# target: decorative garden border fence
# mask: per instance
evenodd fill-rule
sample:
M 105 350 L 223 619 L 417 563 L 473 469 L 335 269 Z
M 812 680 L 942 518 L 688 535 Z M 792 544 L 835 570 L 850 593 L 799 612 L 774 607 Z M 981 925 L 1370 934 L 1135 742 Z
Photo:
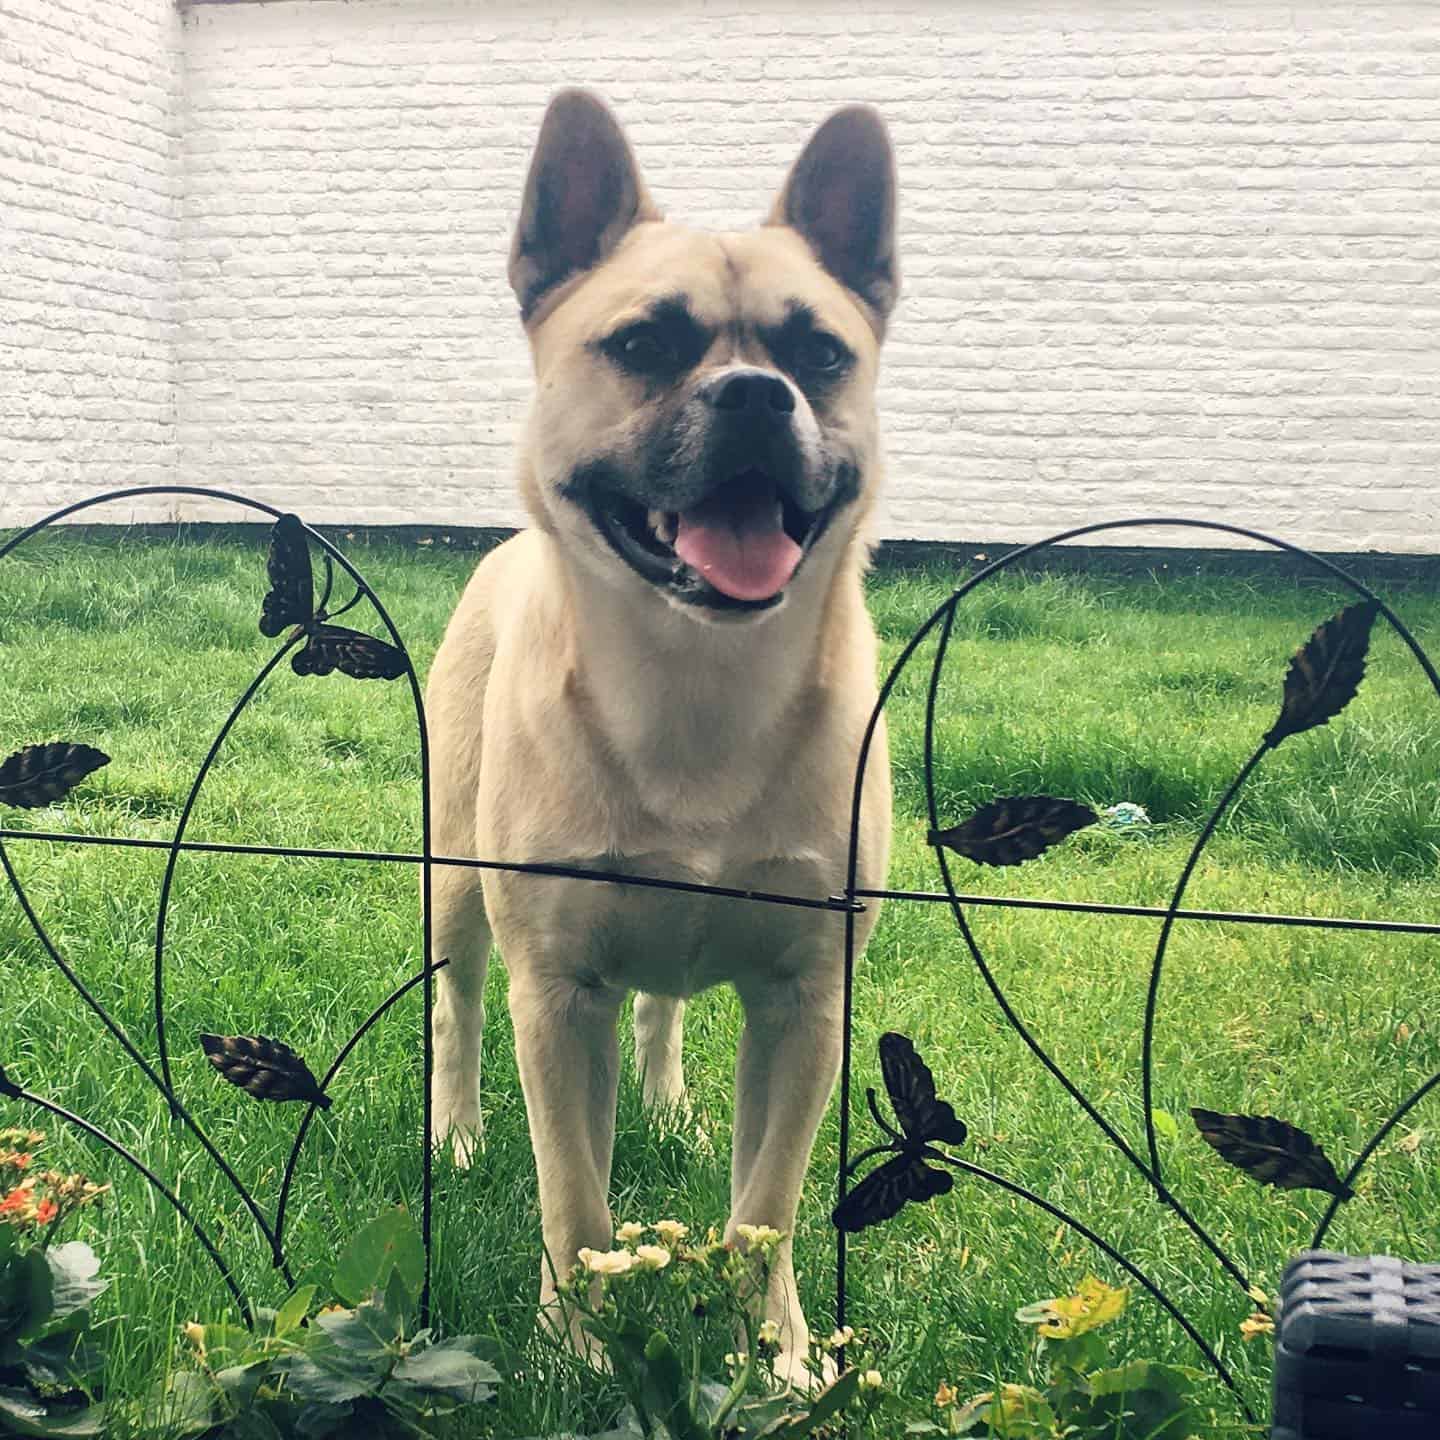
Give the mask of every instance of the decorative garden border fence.
M 196 773 L 170 841 L 0 827 L 0 866 L 23 913 L 51 961 L 238 1194 L 288 1285 L 292 1280 L 284 1249 L 287 1207 L 307 1133 L 341 1066 L 373 1026 L 417 986 L 422 994 L 421 1232 L 425 1257 L 420 1324 L 429 1323 L 434 1155 L 430 1143 L 434 975 L 447 961 L 431 962 L 393 991 L 349 1037 L 319 1080 L 291 1048 L 263 1037 L 205 1036 L 201 1040 L 216 1070 L 255 1097 L 304 1102 L 271 1217 L 185 1105 L 172 1076 L 165 1010 L 166 925 L 178 857 L 183 852 L 313 858 L 417 867 L 422 879 L 422 955 L 431 957 L 430 883 L 436 865 L 549 875 L 582 883 L 650 887 L 845 914 L 844 1026 L 841 1076 L 835 1310 L 837 1327 L 847 1319 L 848 1236 L 953 1188 L 952 1170 L 991 1183 L 1069 1226 L 1107 1254 L 1177 1321 L 1253 1422 L 1255 1416 L 1214 1347 L 1154 1280 L 1078 1218 L 1015 1182 L 948 1153 L 966 1139 L 966 1126 L 937 1094 L 933 1075 L 907 1038 L 890 1033 L 880 1039 L 880 1067 L 899 1128 L 882 1116 L 873 1088 L 865 1100 L 885 1139 L 852 1157 L 854 920 L 869 901 L 947 904 L 971 958 L 1006 1021 L 1050 1076 L 1241 1289 L 1250 1292 L 1248 1277 L 1166 1184 L 1153 1120 L 1153 1043 L 1167 949 L 1176 921 L 1225 922 L 1440 936 L 1440 923 L 1185 909 L 1183 902 L 1195 867 L 1227 810 L 1264 757 L 1289 737 L 1328 722 L 1354 697 L 1363 676 L 1373 623 L 1382 616 L 1404 643 L 1440 698 L 1440 674 L 1410 630 L 1384 601 L 1335 563 L 1272 536 L 1226 523 L 1174 518 L 1139 518 L 1073 528 L 1009 552 L 966 579 L 919 627 L 883 678 L 854 771 L 848 868 L 843 887 L 827 897 L 782 894 L 554 865 L 436 855 L 432 847 L 429 744 L 421 684 L 403 638 L 379 598 L 345 555 L 326 537 L 265 502 L 205 487 L 163 486 L 115 490 L 66 506 L 0 543 L 0 561 L 56 522 L 105 503 L 141 496 L 192 495 L 246 507 L 273 519 L 260 631 L 282 642 L 232 708 Z M 1005 797 L 989 803 L 960 825 L 941 824 L 933 766 L 937 698 L 958 607 L 976 588 L 1040 550 L 1085 536 L 1140 527 L 1183 528 L 1243 537 L 1294 555 L 1347 588 L 1357 600 L 1317 628 L 1291 661 L 1278 718 L 1208 817 L 1164 908 L 962 894 L 955 884 L 950 853 L 987 866 L 1022 864 L 1098 818 L 1087 806 L 1050 796 Z M 237 719 L 287 655 L 295 672 L 407 681 L 413 700 L 420 766 L 421 847 L 414 853 L 196 842 L 187 838 L 188 824 L 207 777 Z M 1157 918 L 1161 923 L 1146 996 L 1139 1087 L 1145 1121 L 1144 1151 L 1121 1133 L 1039 1042 L 1007 998 L 966 919 L 969 905 Z M 165 850 L 167 859 L 156 915 L 153 972 L 156 1063 L 152 1063 L 85 985 L 48 934 L 13 865 L 6 843 L 33 840 Z M 936 893 L 857 886 L 860 802 L 877 724 L 898 682 L 930 636 L 937 637 L 927 689 L 923 755 L 930 838 L 944 887 Z M 1325 1191 L 1332 1198 L 1312 1237 L 1318 1249 L 1363 1167 L 1395 1126 L 1440 1083 L 1439 1071 L 1412 1092 L 1376 1130 L 1342 1176 L 1309 1134 L 1278 1119 L 1191 1111 L 1203 1136 L 1227 1160 L 1266 1184 Z M 79 741 L 27 745 L 0 763 L 0 803 L 27 808 L 52 803 L 109 758 Z M 184 1220 L 217 1268 L 247 1325 L 253 1322 L 252 1302 L 204 1224 L 143 1160 L 96 1124 L 20 1084 L 0 1063 L 0 1095 L 41 1108 L 103 1144 L 144 1177 Z M 333 622 L 368 601 L 389 639 L 383 640 Z M 338 571 L 355 587 L 342 604 L 331 607 Z M 314 593 L 312 546 L 321 554 L 324 576 L 318 599 Z M 881 1155 L 889 1157 L 852 1185 L 862 1164 Z

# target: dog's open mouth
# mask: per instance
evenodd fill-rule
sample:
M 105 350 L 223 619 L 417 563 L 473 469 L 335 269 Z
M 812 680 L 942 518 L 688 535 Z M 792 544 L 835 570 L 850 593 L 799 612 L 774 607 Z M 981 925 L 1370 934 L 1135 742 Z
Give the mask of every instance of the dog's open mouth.
M 794 504 L 768 474 L 752 467 L 736 475 L 698 505 L 678 513 L 651 509 L 614 492 L 596 493 L 592 505 L 600 529 L 614 549 L 644 578 L 671 589 L 687 602 L 719 608 L 765 608 L 777 604 L 823 525 L 827 512 L 807 513 Z

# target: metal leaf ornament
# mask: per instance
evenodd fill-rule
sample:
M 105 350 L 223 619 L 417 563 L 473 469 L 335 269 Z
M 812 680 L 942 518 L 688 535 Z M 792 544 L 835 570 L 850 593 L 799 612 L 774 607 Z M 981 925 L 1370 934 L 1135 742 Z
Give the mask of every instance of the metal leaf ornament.
M 270 587 L 263 599 L 259 627 L 261 634 L 271 638 L 278 637 L 287 627 L 310 624 L 314 617 L 313 573 L 303 525 L 296 515 L 288 513 L 279 517 L 272 529 L 267 556 L 267 571 Z
M 224 1079 L 257 1099 L 279 1101 L 310 1101 L 323 1109 L 331 1106 L 331 1098 L 322 1091 L 304 1060 L 288 1045 L 265 1036 L 223 1036 L 201 1033 L 200 1042 L 210 1062 Z
M 952 1189 L 953 1175 L 926 1164 L 927 1159 L 943 1162 L 946 1158 L 932 1147 L 936 1144 L 961 1145 L 969 1132 L 949 1103 L 938 1099 L 933 1075 L 908 1038 L 890 1031 L 880 1037 L 879 1047 L 882 1075 L 900 1130 L 889 1124 L 879 1112 L 874 1088 L 866 1089 L 867 1102 L 878 1125 L 890 1138 L 890 1143 L 863 1153 L 853 1164 L 852 1168 L 873 1154 L 890 1153 L 893 1157 L 871 1171 L 834 1209 L 831 1220 L 839 1229 L 853 1233 L 894 1217 L 908 1202 L 925 1202 Z
M 326 595 L 316 607 L 312 567 L 303 524 L 295 514 L 281 515 L 272 529 L 267 559 L 267 575 L 271 586 L 262 600 L 259 628 L 262 634 L 273 639 L 289 626 L 307 637 L 305 643 L 291 658 L 291 669 L 298 675 L 327 675 L 337 670 L 353 678 L 394 680 L 408 671 L 403 651 L 377 638 L 349 628 L 326 622 Z
M 952 828 L 930 832 L 929 843 L 947 848 L 980 864 L 994 866 L 1014 866 L 1035 858 L 1076 831 L 1096 823 L 1098 817 L 1091 808 L 1076 801 L 1045 795 L 1004 798 L 988 803 L 967 820 Z
M 1292 658 L 1285 679 L 1281 714 L 1264 739 L 1272 747 L 1287 737 L 1324 724 L 1341 712 L 1355 696 L 1364 675 L 1372 628 L 1380 609 L 1377 601 L 1367 600 L 1345 608 L 1318 627 Z
M 1216 1150 L 1222 1159 L 1261 1182 L 1282 1189 L 1315 1189 L 1349 1201 L 1355 1193 L 1342 1182 L 1331 1161 L 1308 1133 L 1275 1117 L 1226 1114 L 1193 1107 L 1190 1112 L 1203 1139 Z
M 0 766 L 0 802 L 20 808 L 36 808 L 46 806 L 63 797 L 76 785 L 94 771 L 109 763 L 110 756 L 89 745 L 57 741 L 27 747 L 9 756 Z
M 299 675 L 326 675 L 337 669 L 352 678 L 393 680 L 406 673 L 406 661 L 402 651 L 374 637 L 344 627 L 321 623 L 312 627 L 307 644 L 292 659 L 292 669 Z

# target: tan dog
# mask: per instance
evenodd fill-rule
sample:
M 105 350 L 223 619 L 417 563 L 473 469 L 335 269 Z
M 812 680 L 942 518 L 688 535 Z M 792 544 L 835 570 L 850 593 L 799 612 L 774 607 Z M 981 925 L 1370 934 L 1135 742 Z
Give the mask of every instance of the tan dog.
M 547 862 L 824 897 L 844 887 L 854 766 L 875 693 L 876 644 L 862 596 L 866 518 L 881 478 L 874 400 L 879 344 L 896 291 L 893 158 L 881 121 L 865 108 L 838 111 L 804 149 L 764 228 L 709 236 L 660 220 L 612 113 L 587 93 L 562 92 L 548 108 L 530 171 L 509 268 L 533 351 L 537 391 L 520 460 L 520 487 L 534 524 L 480 564 L 451 622 L 429 679 L 437 853 Z M 542 1307 L 581 1247 L 610 1248 L 609 1186 L 618 1072 L 617 1013 L 633 989 L 636 1055 L 648 1104 L 682 1100 L 681 1023 L 685 997 L 721 981 L 735 985 L 746 1015 L 737 1064 L 730 1221 L 792 1230 L 810 1149 L 837 1075 L 842 1025 L 843 919 L 839 914 L 575 880 L 442 868 L 434 876 L 434 957 L 451 960 L 437 982 L 434 1126 L 467 1160 L 481 1128 L 477 1094 L 483 987 L 492 934 L 503 955 L 543 1211 Z M 859 884 L 884 883 L 890 826 L 888 764 L 881 730 L 865 787 Z M 798 1378 L 808 1340 L 786 1242 L 773 1272 L 766 1313 L 782 1325 L 781 1371 Z M 857 927 L 863 944 L 875 917 L 872 906 Z

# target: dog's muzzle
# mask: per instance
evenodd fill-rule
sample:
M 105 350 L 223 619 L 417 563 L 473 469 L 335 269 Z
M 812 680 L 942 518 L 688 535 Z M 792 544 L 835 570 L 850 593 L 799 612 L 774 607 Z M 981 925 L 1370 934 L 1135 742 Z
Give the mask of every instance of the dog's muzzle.
M 592 519 L 610 545 L 638 574 L 685 602 L 714 609 L 762 610 L 778 604 L 834 510 L 846 497 L 837 483 L 824 487 L 829 496 L 819 509 L 807 509 L 798 496 L 814 492 L 814 480 L 801 484 L 802 460 L 794 429 L 796 398 L 789 384 L 775 372 L 744 366 L 711 377 L 692 399 L 704 408 L 703 457 L 694 468 L 717 479 L 698 498 L 676 508 L 637 499 L 630 489 L 608 484 L 603 473 L 590 472 L 583 497 Z

